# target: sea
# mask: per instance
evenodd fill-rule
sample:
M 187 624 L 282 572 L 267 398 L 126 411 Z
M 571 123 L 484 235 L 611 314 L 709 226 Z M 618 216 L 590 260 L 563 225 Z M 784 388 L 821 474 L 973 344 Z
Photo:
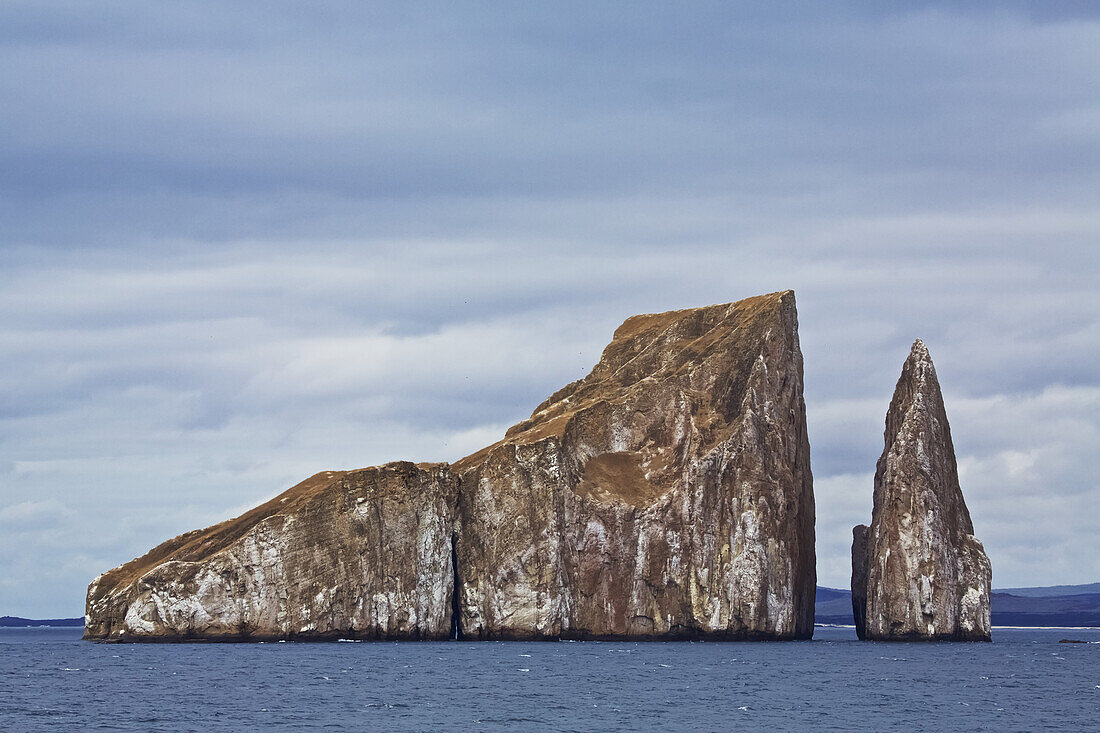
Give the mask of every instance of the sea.
M 727 730 L 1100 731 L 1100 629 L 994 629 L 994 643 L 873 643 L 856 641 L 853 628 L 818 627 L 811 642 L 447 642 L 435 643 L 397 642 L 201 644 L 100 644 L 80 641 L 81 628 L 0 629 L 0 731 L 220 731 L 355 730 L 402 731 L 475 730 L 620 731 L 655 730 L 722 731 Z M 1087 643 L 1058 643 L 1065 638 Z

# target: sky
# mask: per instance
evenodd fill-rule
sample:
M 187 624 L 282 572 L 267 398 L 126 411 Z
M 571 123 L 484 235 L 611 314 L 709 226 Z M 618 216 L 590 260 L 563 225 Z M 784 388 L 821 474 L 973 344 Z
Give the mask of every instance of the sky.
M 912 340 L 923 337 L 937 366 L 954 438 L 964 495 L 992 563 L 995 588 L 1100 581 L 1100 31 L 1100 7 L 1089 2 L 515 3 L 62 2 L 10 0 L 0 5 L 0 519 L 0 613 L 33 617 L 77 616 L 91 578 L 178 533 L 228 519 L 322 469 L 351 469 L 398 459 L 453 461 L 495 440 L 557 388 L 589 372 L 617 325 L 632 314 L 720 303 L 790 288 L 796 290 L 817 511 L 818 577 L 822 586 L 849 586 L 851 526 L 868 520 L 886 409 Z

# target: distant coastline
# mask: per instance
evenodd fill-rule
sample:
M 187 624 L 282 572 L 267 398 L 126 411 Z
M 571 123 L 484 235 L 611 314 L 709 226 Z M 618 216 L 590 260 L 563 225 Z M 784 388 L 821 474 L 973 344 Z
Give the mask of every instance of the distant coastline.
M 31 619 L 19 617 L 7 616 L 2 616 L 0 619 L 0 628 L 54 627 L 83 627 L 85 622 L 84 617 L 45 619 Z
M 994 589 L 991 601 L 991 626 L 1003 628 L 1093 628 L 1100 627 L 1100 583 L 1082 584 L 1084 585 Z M 815 608 L 815 625 L 854 626 L 851 604 L 851 593 L 847 590 L 818 587 Z

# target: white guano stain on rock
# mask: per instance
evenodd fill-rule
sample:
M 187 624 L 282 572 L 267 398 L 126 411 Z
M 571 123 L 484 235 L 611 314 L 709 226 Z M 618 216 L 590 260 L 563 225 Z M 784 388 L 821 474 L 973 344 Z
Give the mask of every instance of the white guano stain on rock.
M 259 509 L 260 516 L 239 518 L 200 533 L 189 533 L 167 543 L 168 549 L 186 555 L 189 541 L 197 542 L 195 563 L 169 558 L 127 582 L 128 569 L 143 558 L 104 575 L 113 584 L 95 583 L 89 587 L 87 638 L 157 639 L 327 638 L 339 635 L 361 638 L 446 638 L 450 635 L 452 575 L 451 549 L 457 481 L 441 466 L 421 468 L 407 462 L 353 472 L 320 474 Z M 203 553 L 202 540 L 229 535 L 212 554 Z

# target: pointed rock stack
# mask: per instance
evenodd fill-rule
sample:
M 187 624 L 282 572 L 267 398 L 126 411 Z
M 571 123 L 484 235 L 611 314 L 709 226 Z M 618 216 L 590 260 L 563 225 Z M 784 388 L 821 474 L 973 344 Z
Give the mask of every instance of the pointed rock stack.
M 980 541 L 974 536 L 971 519 L 961 493 L 951 435 L 936 372 L 924 342 L 916 340 L 905 363 L 886 418 L 885 448 L 877 463 L 871 526 L 858 525 L 853 532 L 852 600 L 858 635 L 863 640 L 990 640 L 990 564 Z

